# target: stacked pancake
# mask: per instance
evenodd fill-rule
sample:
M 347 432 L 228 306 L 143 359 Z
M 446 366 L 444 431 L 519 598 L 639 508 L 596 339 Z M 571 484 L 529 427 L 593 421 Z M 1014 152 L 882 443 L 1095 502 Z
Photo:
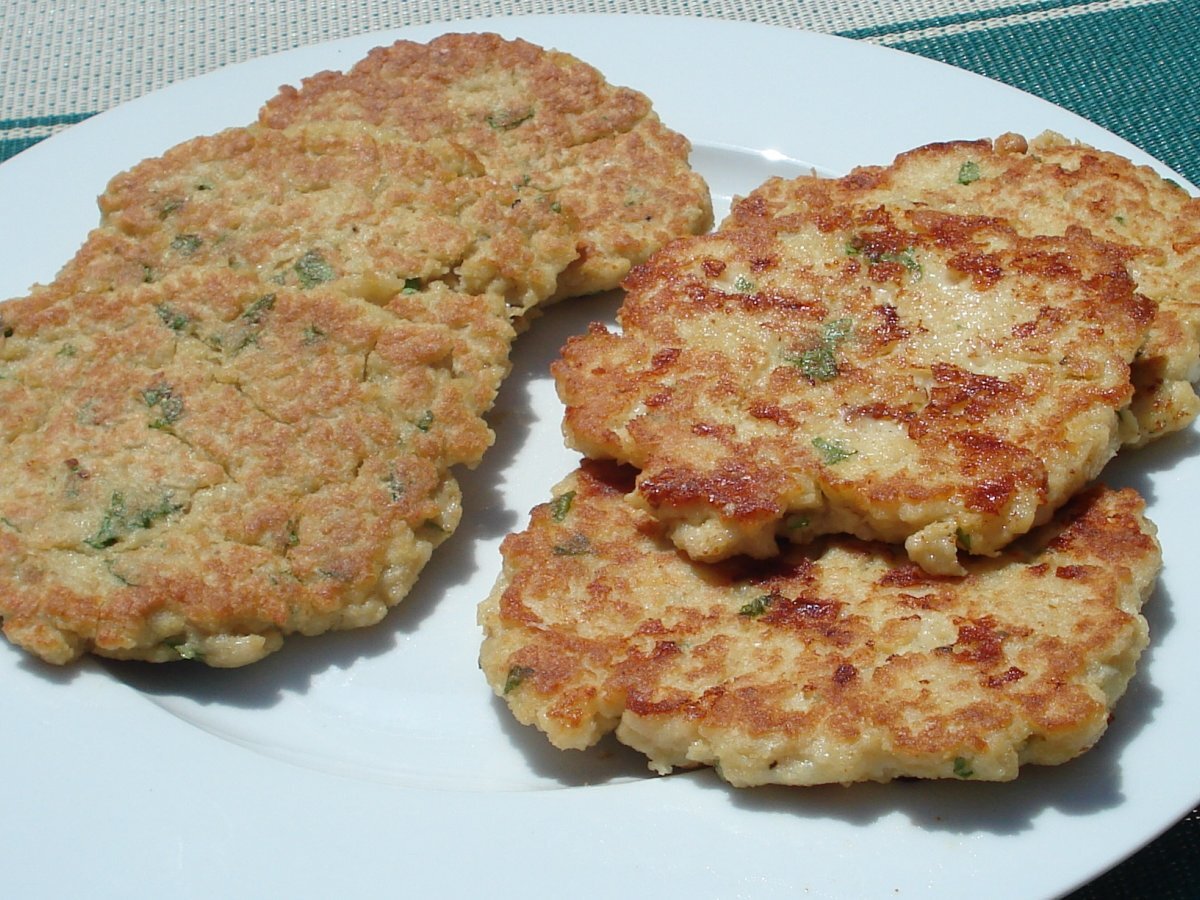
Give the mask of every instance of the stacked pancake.
M 323 73 L 270 99 L 254 124 L 189 141 L 114 178 L 100 200 L 102 220 L 54 281 L 0 307 L 0 615 L 8 638 L 50 662 L 64 663 L 86 653 L 161 661 L 195 659 L 217 666 L 245 665 L 278 648 L 284 635 L 374 624 L 408 592 L 434 547 L 453 532 L 462 510 L 452 466 L 476 464 L 493 439 L 484 417 L 507 370 L 510 344 L 541 303 L 615 287 L 626 272 L 669 238 L 704 231 L 712 224 L 707 186 L 688 166 L 688 142 L 662 125 L 644 95 L 608 84 L 595 69 L 570 56 L 492 35 L 462 34 L 380 48 L 346 73 Z
M 1097 482 L 1112 456 L 1179 430 L 1196 416 L 1200 204 L 1176 185 L 1119 157 L 1048 134 L 926 146 L 838 179 L 774 179 L 739 201 L 715 233 L 676 240 L 628 276 L 618 333 L 598 325 L 568 343 L 555 367 L 568 443 L 589 458 L 503 547 L 504 572 L 481 610 L 484 673 L 521 722 L 538 725 L 559 748 L 585 748 L 608 732 L 647 755 L 654 771 L 709 764 L 734 785 L 843 783 L 911 777 L 1009 780 L 1023 763 L 1058 764 L 1098 741 L 1149 637 L 1140 608 L 1153 590 L 1162 559 L 1141 497 Z

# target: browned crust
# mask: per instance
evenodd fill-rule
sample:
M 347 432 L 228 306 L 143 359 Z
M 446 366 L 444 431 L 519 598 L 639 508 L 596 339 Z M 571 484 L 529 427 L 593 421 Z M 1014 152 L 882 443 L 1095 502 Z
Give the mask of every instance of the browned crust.
M 736 784 L 880 780 L 906 775 L 1006 780 L 1015 776 L 1020 762 L 1060 763 L 1089 748 L 1099 736 L 1145 642 L 1145 623 L 1138 613 L 1161 565 L 1157 544 L 1135 492 L 1092 488 L 1071 502 L 1048 528 L 997 559 L 972 561 L 964 579 L 937 578 L 912 567 L 893 547 L 841 538 L 767 562 L 734 561 L 709 567 L 681 558 L 651 518 L 622 501 L 633 474 L 608 464 L 589 463 L 554 490 L 559 499 L 572 492 L 568 512 L 561 500 L 534 508 L 528 530 L 505 539 L 505 572 L 480 613 L 486 636 L 481 658 L 488 680 L 522 722 L 539 726 L 558 747 L 587 746 L 609 731 L 650 755 L 654 768 L 710 763 Z

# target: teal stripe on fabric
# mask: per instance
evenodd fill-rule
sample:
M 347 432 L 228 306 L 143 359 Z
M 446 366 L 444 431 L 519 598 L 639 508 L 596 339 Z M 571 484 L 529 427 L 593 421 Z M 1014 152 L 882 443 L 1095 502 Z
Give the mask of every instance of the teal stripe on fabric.
M 82 113 L 66 114 L 4 119 L 0 119 L 0 132 L 21 128 L 51 127 L 65 125 L 76 124 L 96 114 L 92 112 L 84 112 Z
M 1200 2 L 1184 0 L 1164 4 L 1075 15 L 1062 19 L 996 27 L 985 31 L 889 42 L 891 46 L 967 69 L 1013 85 L 1079 114 L 1132 142 L 1194 183 L 1200 182 L 1200 69 L 1170 62 L 1195 59 L 1194 35 L 1200 34 Z
M 5 161 L 50 135 L 55 130 L 81 122 L 93 116 L 94 112 L 0 119 L 0 162 Z
M 1033 2 L 1017 3 L 1002 7 L 895 22 L 884 25 L 839 31 L 840 36 L 857 39 L 879 38 L 894 35 L 900 36 L 907 32 L 919 29 L 934 28 L 1000 19 L 1004 17 L 1042 12 L 1053 13 L 1094 4 L 1097 0 L 1033 0 Z

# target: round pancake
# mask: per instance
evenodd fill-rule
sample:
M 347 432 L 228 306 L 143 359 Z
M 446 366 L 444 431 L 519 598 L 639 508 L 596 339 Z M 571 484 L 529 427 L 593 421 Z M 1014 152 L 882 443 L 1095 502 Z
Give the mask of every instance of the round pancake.
M 323 72 L 304 80 L 299 88 L 286 86 L 262 109 L 259 122 L 276 129 L 302 122 L 352 120 L 381 125 L 421 142 L 437 138 L 449 139 L 477 156 L 489 176 L 551 195 L 578 223 L 576 260 L 560 277 L 557 298 L 614 289 L 630 268 L 675 235 L 707 231 L 713 219 L 707 185 L 688 167 L 689 141 L 664 126 L 643 93 L 609 84 L 598 70 L 567 54 L 491 34 L 447 34 L 424 44 L 404 40 L 375 50 L 345 73 Z
M 905 203 L 963 214 L 1001 216 L 1025 235 L 1060 235 L 1072 227 L 1084 227 L 1097 237 L 1129 248 L 1128 266 L 1140 292 L 1156 302 L 1157 314 L 1133 367 L 1135 395 L 1131 410 L 1138 427 L 1126 440 L 1135 447 L 1189 425 L 1200 410 L 1193 384 L 1200 375 L 1200 200 L 1148 167 L 1135 165 L 1125 158 L 1048 132 L 1030 141 L 1014 133 L 992 140 L 935 143 L 903 153 L 889 166 L 856 168 L 844 181 L 866 202 Z M 777 216 L 797 207 L 788 181 L 774 178 L 733 208 L 730 222 Z
M 641 469 L 634 498 L 667 523 L 673 540 L 693 559 L 711 561 L 742 553 L 764 558 L 777 553 L 777 535 L 799 543 L 829 531 L 906 544 L 912 558 L 933 573 L 960 573 L 957 553 L 990 554 L 1041 522 L 1100 471 L 1122 442 L 1122 414 L 1133 396 L 1128 370 L 1153 317 L 1153 304 L 1134 293 L 1122 251 L 1077 229 L 1061 237 L 1022 238 L 1001 220 L 861 202 L 852 182 L 807 178 L 790 187 L 797 211 L 673 243 L 628 277 L 619 334 L 598 327 L 570 341 L 554 367 L 569 444 L 589 457 L 617 459 Z
M 594 70 L 563 57 L 563 70 L 583 77 L 609 106 L 641 110 L 626 134 L 596 135 L 596 146 L 577 147 L 576 115 L 538 107 L 539 165 L 528 171 L 575 185 L 575 195 L 560 195 L 556 183 L 492 173 L 458 131 L 416 133 L 357 117 L 353 109 L 304 117 L 310 99 L 289 93 L 294 125 L 256 124 L 188 141 L 113 178 L 100 200 L 102 221 L 54 281 L 0 308 L 0 430 L 7 452 L 0 464 L 0 614 L 8 637 L 50 662 L 64 663 L 85 653 L 160 661 L 194 658 L 220 667 L 250 663 L 280 646 L 282 635 L 372 624 L 406 594 L 431 551 L 458 524 L 461 497 L 450 467 L 476 464 L 494 437 L 483 419 L 508 368 L 508 348 L 536 305 L 569 292 L 562 274 L 628 267 L 589 250 L 602 238 L 618 251 L 641 253 L 688 225 L 707 228 L 707 188 L 687 168 L 687 142 L 658 125 L 643 96 L 609 89 Z M 626 208 L 583 190 L 604 148 L 623 154 L 613 168 L 645 166 L 637 185 L 664 190 L 652 202 L 692 204 L 688 213 Z M 437 54 L 451 71 L 504 79 L 504 65 L 543 55 L 526 44 L 516 57 L 505 41 L 441 41 Z M 425 113 L 456 118 L 455 104 L 480 85 L 462 83 L 446 94 L 429 93 L 418 74 L 365 67 L 352 78 L 356 91 L 424 95 Z M 521 123 L 495 122 L 498 133 Z
M 480 661 L 488 682 L 522 723 L 536 725 L 558 748 L 585 748 L 613 730 L 620 741 L 646 754 L 655 772 L 708 764 L 733 785 L 845 783 L 905 777 L 1010 780 L 1022 764 L 1061 764 L 1090 748 L 1101 735 L 1148 639 L 1140 611 L 1160 568 L 1159 550 L 1140 498 L 1132 491 L 1088 490 L 1060 512 L 1053 523 L 993 559 L 971 559 L 964 578 L 929 577 L 893 547 L 844 537 L 790 549 L 774 561 L 739 560 L 713 565 L 689 562 L 669 543 L 656 520 L 624 501 L 632 473 L 590 461 L 556 488 L 553 502 L 534 508 L 528 530 L 505 539 L 503 575 L 478 612 L 485 636 Z
M 0 344 L 0 435 L 5 447 L 0 472 L 0 608 L 9 639 L 51 662 L 64 663 L 87 651 L 116 658 L 200 659 L 214 666 L 243 665 L 277 648 L 283 635 L 373 624 L 406 593 L 434 547 L 453 531 L 460 514 L 458 487 L 447 471 L 449 462 L 477 459 L 491 439 L 482 418 L 504 366 L 509 334 L 493 334 L 489 374 L 483 350 L 446 325 L 410 322 L 364 301 L 354 303 L 332 290 L 280 288 L 264 296 L 257 278 L 199 269 L 127 291 L 82 295 L 45 307 L 20 300 L 4 305 L 5 336 Z

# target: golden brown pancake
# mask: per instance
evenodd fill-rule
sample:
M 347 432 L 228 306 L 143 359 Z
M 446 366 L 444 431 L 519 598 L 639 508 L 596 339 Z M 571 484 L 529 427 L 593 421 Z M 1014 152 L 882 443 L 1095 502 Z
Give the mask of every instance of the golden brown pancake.
M 587 462 L 554 490 L 554 501 L 534 508 L 528 530 L 505 539 L 503 574 L 478 613 L 485 634 L 480 663 L 491 686 L 522 723 L 536 725 L 557 748 L 588 748 L 608 733 L 645 754 L 655 772 L 708 764 L 733 785 L 841 783 L 902 777 L 1009 780 L 1023 764 L 1060 764 L 1089 749 L 1101 735 L 1148 639 L 1139 609 L 1151 591 L 1161 563 L 1153 526 L 1142 517 L 1143 501 L 1131 490 L 1087 489 L 1050 522 L 994 558 L 967 560 L 964 578 L 931 577 L 893 546 L 839 537 L 787 548 L 775 561 L 734 560 L 710 566 L 689 561 L 667 540 L 658 521 L 625 501 L 633 473 L 610 464 Z
M 538 304 L 573 293 L 576 275 L 618 269 L 665 238 L 707 224 L 708 190 L 687 167 L 687 142 L 658 124 L 644 96 L 607 86 L 595 70 L 567 57 L 492 37 L 464 36 L 411 52 L 446 64 L 447 92 L 431 91 L 418 72 L 356 70 L 357 90 L 404 93 L 445 126 L 445 133 L 410 133 L 342 108 L 337 116 L 303 116 L 309 100 L 285 89 L 295 124 L 255 124 L 188 141 L 115 177 L 100 200 L 102 220 L 54 281 L 0 307 L 0 613 L 7 637 L 51 663 L 65 663 L 85 653 L 154 660 L 197 659 L 218 667 L 251 663 L 281 646 L 283 635 L 371 625 L 406 594 L 432 551 L 458 525 L 461 497 L 450 467 L 476 464 L 494 438 L 484 418 L 509 367 L 510 343 Z M 516 121 L 492 123 L 514 151 L 536 134 L 537 174 L 575 187 L 493 171 L 469 144 L 473 118 L 457 105 L 465 94 L 503 92 L 510 64 L 543 74 L 547 60 L 610 104 L 596 114 L 636 108 L 621 135 L 585 134 L 595 146 L 577 147 L 579 110 L 539 102 L 535 126 L 516 134 Z M 605 148 L 624 154 L 613 167 L 642 168 L 626 185 L 662 189 L 637 214 L 589 196 L 584 171 Z
M 679 239 L 629 276 L 617 334 L 598 327 L 568 343 L 553 370 L 566 411 L 564 428 L 569 444 L 591 458 L 612 458 L 640 469 L 633 499 L 666 523 L 672 540 L 693 559 L 713 561 L 740 553 L 766 558 L 778 552 L 777 537 L 801 543 L 832 531 L 907 545 L 910 557 L 931 572 L 962 572 L 957 554 L 992 554 L 1039 523 L 1098 474 L 1124 439 L 1123 420 L 1133 394 L 1129 369 L 1153 319 L 1154 305 L 1134 292 L 1124 250 L 1076 229 L 1055 237 L 1023 237 L 1001 219 L 953 214 L 862 197 L 854 177 L 835 180 L 811 177 L 790 182 L 788 211 L 736 221 L 708 236 Z

